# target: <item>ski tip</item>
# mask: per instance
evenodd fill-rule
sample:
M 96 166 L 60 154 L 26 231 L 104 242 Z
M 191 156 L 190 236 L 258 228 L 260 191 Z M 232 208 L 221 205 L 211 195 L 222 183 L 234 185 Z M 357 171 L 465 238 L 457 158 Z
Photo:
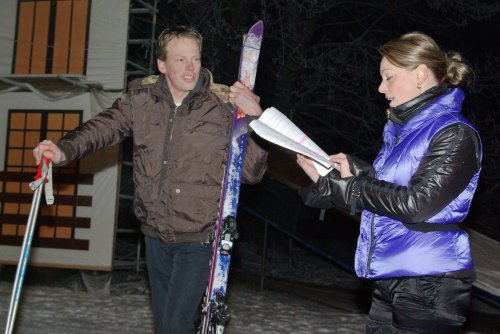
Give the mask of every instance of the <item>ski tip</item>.
M 263 35 L 264 25 L 262 20 L 260 20 L 254 24 L 249 30 L 249 33 L 256 35 L 262 36 Z

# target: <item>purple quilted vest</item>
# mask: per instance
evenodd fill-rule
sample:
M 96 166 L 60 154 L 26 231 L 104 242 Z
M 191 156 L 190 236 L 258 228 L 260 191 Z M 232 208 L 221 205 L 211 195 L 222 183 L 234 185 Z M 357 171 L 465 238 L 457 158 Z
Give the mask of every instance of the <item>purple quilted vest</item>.
M 469 236 L 462 230 L 452 231 L 421 232 L 408 229 L 398 221 L 391 218 L 374 214 L 365 210 L 362 214 L 360 232 L 355 259 L 355 269 L 359 277 L 379 279 L 409 276 L 436 275 L 447 272 L 470 269 L 474 266 L 470 252 Z M 405 186 L 416 171 L 420 162 L 426 153 L 432 138 L 438 132 L 449 125 L 460 122 L 472 126 L 460 113 L 464 94 L 460 89 L 454 88 L 431 102 L 405 124 L 399 125 L 389 121 L 384 130 L 384 145 L 375 160 L 374 165 L 378 179 Z M 473 195 L 476 189 L 480 171 L 477 171 L 464 191 L 440 212 L 426 221 L 428 223 L 444 224 L 449 223 L 457 223 L 463 220 L 468 213 Z

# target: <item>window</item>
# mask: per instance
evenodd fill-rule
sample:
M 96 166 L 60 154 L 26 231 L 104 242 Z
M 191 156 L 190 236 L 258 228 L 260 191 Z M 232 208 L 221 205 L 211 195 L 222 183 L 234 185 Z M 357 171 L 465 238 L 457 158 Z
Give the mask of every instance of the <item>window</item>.
M 85 71 L 90 5 L 91 0 L 20 0 L 19 2 L 13 74 L 73 74 L 84 75 Z
M 8 119 L 5 168 L 2 177 L 1 187 L 2 193 L 0 200 L 2 204 L 0 214 L 0 243 L 5 244 L 17 245 L 21 244 L 30 210 L 33 191 L 28 186 L 29 181 L 36 173 L 36 168 L 32 150 L 42 139 L 50 139 L 56 141 L 69 131 L 75 128 L 81 121 L 82 111 L 56 111 L 10 110 Z M 56 202 L 53 206 L 48 206 L 42 201 L 37 222 L 37 229 L 34 236 L 34 245 L 44 247 L 75 249 L 88 249 L 88 240 L 80 240 L 74 239 L 74 228 L 90 228 L 90 219 L 75 217 L 76 207 L 90 205 L 91 199 L 84 196 L 78 196 L 77 190 L 80 183 L 88 183 L 89 177 L 79 173 L 77 162 L 73 162 L 64 167 L 54 168 L 53 175 L 57 182 L 53 183 Z

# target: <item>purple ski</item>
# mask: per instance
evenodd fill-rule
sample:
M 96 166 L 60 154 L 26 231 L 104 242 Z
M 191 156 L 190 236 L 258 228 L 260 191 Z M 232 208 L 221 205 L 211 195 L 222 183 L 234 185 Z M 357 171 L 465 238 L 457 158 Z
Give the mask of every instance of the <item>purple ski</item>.
M 233 113 L 232 129 L 226 169 L 222 187 L 218 218 L 213 242 L 214 248 L 214 253 L 212 257 L 209 280 L 206 294 L 203 304 L 200 333 L 222 333 L 229 318 L 226 309 L 226 292 L 233 242 L 237 238 L 236 219 L 241 181 L 241 176 L 247 137 L 247 121 L 244 114 L 235 106 Z M 263 33 L 263 22 L 259 21 L 253 25 L 245 36 L 241 53 L 238 80 L 253 90 L 255 81 Z

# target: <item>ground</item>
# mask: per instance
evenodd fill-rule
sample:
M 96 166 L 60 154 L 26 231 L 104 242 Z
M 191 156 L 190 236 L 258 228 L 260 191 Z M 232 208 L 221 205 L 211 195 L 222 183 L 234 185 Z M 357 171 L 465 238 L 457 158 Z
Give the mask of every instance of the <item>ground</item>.
M 229 334 L 266 333 L 363 333 L 369 302 L 369 287 L 351 274 L 294 243 L 287 250 L 275 243 L 268 248 L 265 275 L 262 277 L 262 261 L 258 245 L 243 242 L 239 246 L 231 273 L 228 290 L 229 298 L 229 310 L 232 316 L 225 332 Z M 27 272 L 16 319 L 16 333 L 86 334 L 115 333 L 153 333 L 149 291 L 146 274 L 142 267 L 138 272 L 132 261 L 130 266 L 121 265 L 110 274 L 70 270 L 31 268 Z M 471 308 L 471 316 L 463 333 L 500 333 L 500 310 L 475 298 Z M 0 289 L 0 327 L 5 326 L 12 286 L 14 266 L 2 266 Z

